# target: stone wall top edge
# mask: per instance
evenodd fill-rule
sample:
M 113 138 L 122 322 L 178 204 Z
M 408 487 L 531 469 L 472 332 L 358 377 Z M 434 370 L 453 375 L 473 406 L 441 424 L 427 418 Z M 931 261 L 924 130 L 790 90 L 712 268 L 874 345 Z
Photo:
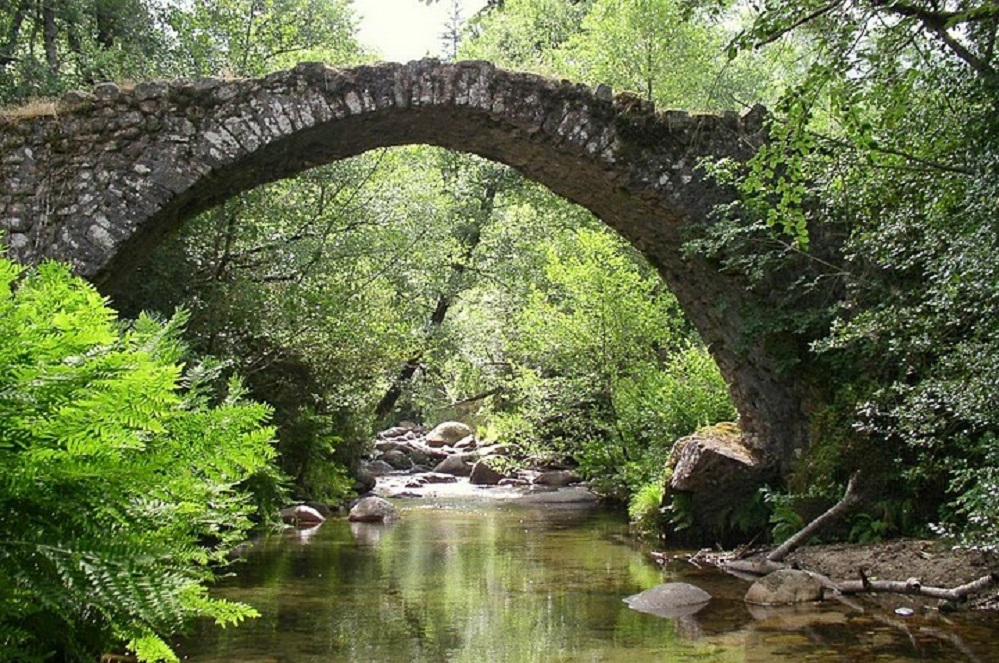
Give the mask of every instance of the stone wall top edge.
M 744 133 L 756 133 L 763 127 L 770 114 L 759 105 L 741 114 L 734 111 L 694 113 L 673 109 L 656 109 L 654 105 L 627 91 L 615 93 L 606 85 L 591 86 L 533 73 L 504 69 L 486 61 L 444 62 L 433 57 L 404 63 L 392 62 L 377 62 L 342 68 L 321 62 L 302 62 L 293 67 L 256 78 L 153 79 L 133 85 L 118 86 L 112 83 L 100 83 L 89 91 L 74 90 L 66 93 L 54 103 L 53 111 L 30 116 L 0 113 L 0 132 L 9 133 L 19 125 L 59 123 L 64 117 L 92 115 L 96 110 L 117 108 L 123 111 L 137 107 L 143 102 L 167 100 L 171 103 L 199 106 L 221 105 L 219 90 L 225 90 L 227 98 L 236 100 L 252 94 L 284 91 L 292 94 L 303 85 L 317 84 L 347 86 L 411 76 L 439 75 L 443 78 L 457 77 L 472 69 L 488 77 L 492 88 L 532 89 L 542 96 L 618 116 L 660 125 L 672 132 L 693 125 L 701 130 L 717 127 Z

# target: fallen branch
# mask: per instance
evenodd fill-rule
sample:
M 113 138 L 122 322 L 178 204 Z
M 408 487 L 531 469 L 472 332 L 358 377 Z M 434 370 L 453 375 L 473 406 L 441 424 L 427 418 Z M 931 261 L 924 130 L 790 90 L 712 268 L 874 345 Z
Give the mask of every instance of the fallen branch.
M 952 588 L 944 588 L 924 586 L 915 577 L 904 581 L 869 580 L 862 574 L 861 580 L 849 581 L 837 584 L 838 590 L 844 594 L 853 594 L 865 592 L 875 592 L 911 594 L 952 601 L 961 601 L 971 594 L 978 592 L 999 583 L 999 573 L 991 573 L 968 583 Z
M 828 525 L 838 520 L 858 506 L 862 500 L 857 491 L 857 485 L 859 481 L 860 471 L 856 471 L 851 477 L 841 500 L 832 507 L 812 521 L 765 557 L 767 562 L 781 562 L 793 551 L 805 543 Z

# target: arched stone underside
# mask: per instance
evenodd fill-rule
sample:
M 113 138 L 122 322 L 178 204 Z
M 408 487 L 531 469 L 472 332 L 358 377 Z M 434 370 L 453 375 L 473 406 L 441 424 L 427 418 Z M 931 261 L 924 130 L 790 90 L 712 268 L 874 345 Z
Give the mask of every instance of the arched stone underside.
M 507 72 L 481 62 L 448 64 L 427 60 L 406 64 L 381 64 L 341 70 L 310 62 L 260 79 L 147 82 L 126 91 L 105 83 L 90 93 L 70 93 L 61 99 L 54 115 L 0 122 L 0 225 L 11 256 L 27 264 L 50 258 L 70 261 L 78 272 L 108 290 L 167 235 L 192 216 L 241 191 L 379 147 L 425 143 L 477 154 L 510 166 L 592 212 L 627 239 L 656 266 L 709 346 L 730 386 L 748 441 L 783 471 L 806 441 L 806 425 L 798 388 L 760 343 L 744 337 L 744 316 L 754 297 L 743 285 L 722 274 L 708 260 L 684 255 L 681 248 L 695 224 L 706 220 L 713 205 L 731 198 L 729 193 L 708 180 L 697 167 L 701 158 L 746 160 L 763 139 L 762 112 L 698 116 L 676 111 L 657 112 L 631 94 L 612 97 L 607 87 L 590 88 L 521 73 Z

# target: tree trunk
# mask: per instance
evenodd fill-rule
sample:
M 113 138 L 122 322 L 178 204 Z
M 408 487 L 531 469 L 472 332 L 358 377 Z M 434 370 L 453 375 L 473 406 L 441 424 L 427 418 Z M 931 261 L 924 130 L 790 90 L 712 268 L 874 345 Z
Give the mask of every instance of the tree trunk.
M 16 61 L 16 59 L 13 55 L 17 47 L 20 30 L 26 16 L 28 5 L 28 0 L 21 0 L 16 9 L 12 17 L 6 41 L 0 49 L 0 71 L 3 71 L 7 65 Z
M 50 71 L 54 75 L 59 75 L 60 64 L 58 54 L 58 31 L 56 23 L 56 14 L 54 6 L 54 0 L 44 0 L 42 8 L 44 47 L 46 58 Z
M 941 588 L 922 585 L 918 579 L 913 578 L 903 581 L 870 580 L 861 572 L 861 580 L 837 583 L 837 588 L 844 594 L 851 594 L 865 592 L 877 592 L 911 594 L 952 601 L 959 601 L 974 593 L 999 583 L 999 573 L 992 573 L 960 586 L 952 588 Z
M 492 215 L 498 190 L 497 181 L 489 181 L 483 193 L 473 227 L 460 238 L 464 248 L 459 259 L 451 264 L 450 272 L 443 289 L 439 295 L 433 312 L 425 328 L 427 340 L 442 325 L 451 306 L 462 288 L 460 282 L 471 261 L 475 250 L 480 242 L 483 228 Z M 419 366 L 425 349 L 421 347 L 418 352 L 408 360 L 398 375 L 377 405 L 375 411 L 376 418 L 381 419 L 390 414 Z

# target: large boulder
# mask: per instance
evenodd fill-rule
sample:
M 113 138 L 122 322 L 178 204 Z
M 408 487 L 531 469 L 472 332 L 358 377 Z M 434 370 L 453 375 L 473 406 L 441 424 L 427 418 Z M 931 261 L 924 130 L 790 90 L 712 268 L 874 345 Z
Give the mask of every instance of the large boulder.
M 355 481 L 353 485 L 353 490 L 358 494 L 363 494 L 369 492 L 374 489 L 377 484 L 377 479 L 375 475 L 367 469 L 366 464 L 362 464 L 355 472 Z
M 631 608 L 638 611 L 664 617 L 679 617 L 693 614 L 701 609 L 710 601 L 711 597 L 707 592 L 691 584 L 679 582 L 665 583 L 628 597 L 623 600 Z
M 453 455 L 447 457 L 434 468 L 434 473 L 439 473 L 448 474 L 456 476 L 470 476 L 472 466 L 458 455 Z
M 760 460 L 744 442 L 737 429 L 719 426 L 707 429 L 681 439 L 674 446 L 672 457 L 673 470 L 670 486 L 675 490 L 697 493 L 717 492 L 721 488 L 735 484 L 742 485 L 758 477 L 762 466 Z
M 474 433 L 470 427 L 464 423 L 452 421 L 440 423 L 426 437 L 426 444 L 432 447 L 453 446 L 460 441 Z
M 750 587 L 745 596 L 745 601 L 752 604 L 769 605 L 782 605 L 818 601 L 822 600 L 824 591 L 822 583 L 811 574 L 805 571 L 790 569 L 783 569 L 769 574 L 758 580 Z
M 486 458 L 478 461 L 473 465 L 470 472 L 469 481 L 471 484 L 482 485 L 496 485 L 503 479 L 507 477 L 503 474 L 491 466 L 491 459 Z
M 349 513 L 348 520 L 352 522 L 392 522 L 398 519 L 398 510 L 390 503 L 382 498 L 374 497 L 367 497 L 358 501 L 351 509 Z
M 325 521 L 325 517 L 315 508 L 305 505 L 298 505 L 279 510 L 279 515 L 283 522 L 292 525 L 305 528 L 319 525 Z
M 534 479 L 534 483 L 545 486 L 563 487 L 581 482 L 581 478 L 574 472 L 570 470 L 551 470 L 542 472 Z
M 668 499 L 683 495 L 683 502 L 689 505 L 689 513 L 685 514 L 685 529 L 673 533 L 670 539 L 673 544 L 695 546 L 719 544 L 730 546 L 740 542 L 754 531 L 741 532 L 738 528 L 739 516 L 752 509 L 760 487 L 769 479 L 770 469 L 744 442 L 738 428 L 731 424 L 718 424 L 676 441 L 668 464 L 673 470 L 667 490 Z
M 365 464 L 363 467 L 368 473 L 376 477 L 389 474 L 396 469 L 383 460 L 374 460 Z
M 409 457 L 412 461 L 414 465 L 422 466 L 426 466 L 428 467 L 433 464 L 436 464 L 430 455 L 424 451 L 419 449 L 410 449 L 409 453 Z

